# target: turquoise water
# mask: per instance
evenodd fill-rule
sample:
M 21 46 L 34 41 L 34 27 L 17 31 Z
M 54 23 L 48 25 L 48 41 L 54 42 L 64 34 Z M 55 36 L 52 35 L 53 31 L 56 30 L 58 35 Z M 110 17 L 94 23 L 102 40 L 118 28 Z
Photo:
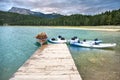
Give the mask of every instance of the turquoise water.
M 39 46 L 36 45 L 36 41 L 35 37 L 38 33 L 42 32 L 46 32 L 49 37 L 50 38 L 60 35 L 64 36 L 67 39 L 69 39 L 74 36 L 78 36 L 81 40 L 84 39 L 92 39 L 97 38 L 101 39 L 105 42 L 115 42 L 117 43 L 117 47 L 114 49 L 96 49 L 82 48 L 70 46 L 68 45 L 69 48 L 74 59 L 76 64 L 79 71 L 82 76 L 83 80 L 118 80 L 120 79 L 119 74 L 120 76 L 120 67 L 119 69 L 120 63 L 120 32 L 113 32 L 95 31 L 82 30 L 70 29 L 63 29 L 51 28 L 27 27 L 2 27 L 1 25 L 0 30 L 0 80 L 8 80 L 26 60 L 37 50 Z

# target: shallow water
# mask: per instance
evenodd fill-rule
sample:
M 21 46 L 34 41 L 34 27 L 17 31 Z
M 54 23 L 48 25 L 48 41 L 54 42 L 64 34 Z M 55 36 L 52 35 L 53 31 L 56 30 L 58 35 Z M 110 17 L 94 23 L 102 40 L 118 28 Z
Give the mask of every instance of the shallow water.
M 37 46 L 35 36 L 36 35 L 40 32 L 45 32 L 48 34 L 49 38 L 60 35 L 64 36 L 67 39 L 69 39 L 74 36 L 78 36 L 81 40 L 86 39 L 92 39 L 97 38 L 101 39 L 105 42 L 116 42 L 117 44 L 116 48 L 112 49 L 93 49 L 76 47 L 70 46 L 68 45 L 69 48 L 72 55 L 74 59 L 78 69 L 83 79 L 84 80 L 120 80 L 120 67 L 119 69 L 120 63 L 120 32 L 114 32 L 96 31 L 83 30 L 69 29 L 61 29 L 51 28 L 27 27 L 19 27 L 15 26 L 17 27 L 0 27 L 0 80 L 8 80 L 13 74 L 33 53 L 37 50 L 39 46 Z

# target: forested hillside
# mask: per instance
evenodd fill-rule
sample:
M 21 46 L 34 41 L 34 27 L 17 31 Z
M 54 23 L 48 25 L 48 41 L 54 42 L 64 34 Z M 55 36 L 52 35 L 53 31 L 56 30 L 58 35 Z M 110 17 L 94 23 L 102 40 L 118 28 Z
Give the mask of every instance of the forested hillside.
M 36 25 L 41 23 L 37 23 L 42 20 L 42 18 L 33 16 L 25 15 L 14 13 L 8 12 L 4 12 L 0 11 L 0 25 L 8 24 L 9 25 Z
M 56 26 L 90 26 L 105 25 L 120 25 L 120 8 L 119 10 L 107 11 L 104 13 L 96 15 L 86 15 L 76 14 L 68 16 L 62 16 L 58 18 L 42 18 L 28 15 L 24 15 L 15 13 L 5 12 L 0 11 L 0 25 L 8 24 L 9 25 L 38 25 L 53 26 L 51 25 Z

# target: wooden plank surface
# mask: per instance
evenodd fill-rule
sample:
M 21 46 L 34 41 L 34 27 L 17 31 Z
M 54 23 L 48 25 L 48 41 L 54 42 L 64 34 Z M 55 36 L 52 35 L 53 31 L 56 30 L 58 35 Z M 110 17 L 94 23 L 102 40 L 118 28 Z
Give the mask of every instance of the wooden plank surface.
M 76 67 L 72 57 L 66 44 L 51 44 L 49 45 L 45 45 L 43 46 L 39 49 L 26 61 L 24 65 L 19 68 L 18 70 L 13 76 L 10 80 L 82 80 L 80 75 Z

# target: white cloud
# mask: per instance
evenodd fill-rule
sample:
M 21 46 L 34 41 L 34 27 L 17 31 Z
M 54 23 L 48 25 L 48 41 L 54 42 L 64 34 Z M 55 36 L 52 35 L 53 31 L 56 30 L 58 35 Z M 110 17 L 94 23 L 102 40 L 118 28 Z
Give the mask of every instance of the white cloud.
M 107 10 L 119 9 L 120 7 L 120 0 L 0 0 L 0 10 L 7 10 L 13 6 L 15 7 L 19 7 L 33 10 L 34 11 L 46 13 L 54 13 L 52 12 L 63 14 L 82 14 L 80 13 L 85 14 L 94 14 L 106 11 Z

